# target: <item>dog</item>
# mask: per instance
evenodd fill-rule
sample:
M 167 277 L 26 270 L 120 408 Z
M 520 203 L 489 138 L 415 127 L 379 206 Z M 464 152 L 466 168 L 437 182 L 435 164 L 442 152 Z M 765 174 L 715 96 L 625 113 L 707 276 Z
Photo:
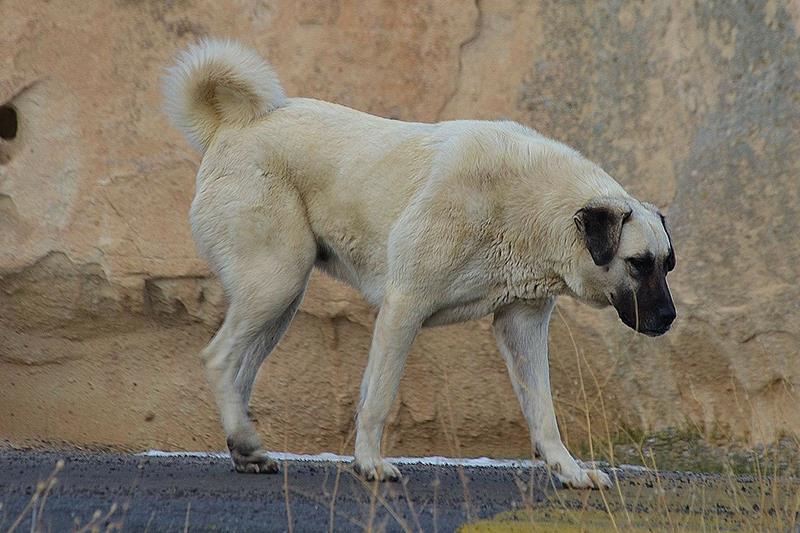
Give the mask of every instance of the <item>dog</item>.
M 400 471 L 381 456 L 380 445 L 385 422 L 396 395 L 409 348 L 421 328 L 457 323 L 493 315 L 493 330 L 530 430 L 533 447 L 567 488 L 598 488 L 612 485 L 605 472 L 580 466 L 562 443 L 551 397 L 548 368 L 548 324 L 557 296 L 567 295 L 597 307 L 613 306 L 624 324 L 651 337 L 665 333 L 677 315 L 665 277 L 675 266 L 675 254 L 664 218 L 654 206 L 634 199 L 608 174 L 573 149 L 512 121 L 455 120 L 431 124 L 385 119 L 328 102 L 286 96 L 273 70 L 256 52 L 234 41 L 205 40 L 185 50 L 165 75 L 165 110 L 173 122 L 203 154 L 189 218 L 198 250 L 218 275 L 230 304 L 222 326 L 201 354 L 221 415 L 236 472 L 275 473 L 278 466 L 263 449 L 247 409 L 256 372 L 287 329 L 303 297 L 313 267 L 358 289 L 378 311 L 357 413 L 354 469 L 367 480 L 398 480 Z

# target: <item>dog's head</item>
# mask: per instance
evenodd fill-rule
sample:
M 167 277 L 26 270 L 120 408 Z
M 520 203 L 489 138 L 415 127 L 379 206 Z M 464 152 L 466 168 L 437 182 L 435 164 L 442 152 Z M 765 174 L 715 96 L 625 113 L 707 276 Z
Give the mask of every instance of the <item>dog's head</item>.
M 676 317 L 676 312 L 666 279 L 667 274 L 675 267 L 675 254 L 665 220 L 655 207 L 629 198 L 602 197 L 593 200 L 575 213 L 573 220 L 583 246 L 577 262 L 577 272 L 582 290 L 580 296 L 592 303 L 600 305 L 609 303 L 615 307 L 621 320 L 628 326 L 639 332 L 655 337 L 666 332 Z

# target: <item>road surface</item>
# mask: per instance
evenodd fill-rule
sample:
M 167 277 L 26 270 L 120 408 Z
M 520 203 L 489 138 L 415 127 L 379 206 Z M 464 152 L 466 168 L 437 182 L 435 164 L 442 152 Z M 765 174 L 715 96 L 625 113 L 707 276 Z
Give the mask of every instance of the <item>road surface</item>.
M 613 519 L 646 530 L 680 529 L 704 532 L 711 523 L 716 529 L 793 531 L 798 528 L 800 488 L 797 477 L 768 479 L 759 477 L 649 471 L 632 467 L 614 471 L 620 485 L 608 492 L 557 490 L 543 466 L 435 466 L 428 464 L 399 464 L 404 481 L 397 483 L 365 483 L 355 476 L 346 462 L 283 461 L 280 475 L 235 474 L 226 456 L 150 456 L 100 453 L 0 450 L 0 532 L 7 531 L 141 531 L 163 532 L 202 531 L 408 531 L 447 532 L 457 530 L 461 525 L 517 509 L 526 509 L 521 519 L 531 521 L 516 528 L 548 523 L 593 524 L 612 532 L 617 524 L 601 525 Z
M 538 501 L 544 498 L 548 478 L 543 469 L 467 468 L 420 465 L 401 465 L 404 483 L 366 484 L 354 476 L 346 464 L 299 462 L 285 462 L 279 475 L 236 474 L 225 457 L 152 457 L 118 454 L 0 450 L 0 531 L 6 531 L 22 515 L 17 531 L 31 531 L 31 519 L 45 531 L 69 531 L 86 525 L 99 510 L 95 523 L 104 532 L 109 525 L 124 531 L 287 531 L 290 519 L 293 531 L 330 531 L 358 531 L 371 528 L 380 531 L 453 531 L 466 521 L 488 517 L 523 504 L 523 499 Z M 56 482 L 45 498 L 43 493 L 32 506 L 38 483 L 45 482 L 60 460 L 64 461 L 63 469 L 55 474 Z

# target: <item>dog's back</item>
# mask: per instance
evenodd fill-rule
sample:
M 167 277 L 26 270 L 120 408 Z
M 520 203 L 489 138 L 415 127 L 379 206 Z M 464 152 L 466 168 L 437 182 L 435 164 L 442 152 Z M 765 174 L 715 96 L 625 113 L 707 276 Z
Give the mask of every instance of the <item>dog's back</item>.
M 205 41 L 184 51 L 166 79 L 166 110 L 173 121 L 204 155 L 198 178 L 198 189 L 192 211 L 192 225 L 199 247 L 217 271 L 226 268 L 231 231 L 221 220 L 231 220 L 231 205 L 247 205 L 249 210 L 273 211 L 279 195 L 297 194 L 297 205 L 317 244 L 317 266 L 360 290 L 375 305 L 382 299 L 387 269 L 387 244 L 392 227 L 411 201 L 431 178 L 433 166 L 444 145 L 473 128 L 470 121 L 435 124 L 410 123 L 382 118 L 335 104 L 306 98 L 287 98 L 272 69 L 254 52 L 230 41 Z M 490 123 L 479 123 L 484 130 Z

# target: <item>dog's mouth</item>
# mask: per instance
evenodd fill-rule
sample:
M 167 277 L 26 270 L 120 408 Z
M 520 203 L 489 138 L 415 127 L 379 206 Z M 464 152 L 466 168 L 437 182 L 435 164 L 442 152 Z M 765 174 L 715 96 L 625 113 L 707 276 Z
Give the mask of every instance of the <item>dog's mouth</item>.
M 652 337 L 657 337 L 662 335 L 669 331 L 670 327 L 669 326 L 659 329 L 640 329 L 639 332 L 645 335 Z
M 640 323 L 638 325 L 638 329 L 636 326 L 636 322 L 625 316 L 620 316 L 621 321 L 627 326 L 637 332 L 650 337 L 657 337 L 667 333 L 670 329 L 670 325 L 658 326 L 654 327 Z
M 656 327 L 646 327 L 640 323 L 638 328 L 638 330 L 634 321 L 630 320 L 625 317 L 620 317 L 622 322 L 627 326 L 632 329 L 639 333 L 643 334 L 650 337 L 657 337 L 662 335 L 666 333 L 670 330 L 670 326 Z

